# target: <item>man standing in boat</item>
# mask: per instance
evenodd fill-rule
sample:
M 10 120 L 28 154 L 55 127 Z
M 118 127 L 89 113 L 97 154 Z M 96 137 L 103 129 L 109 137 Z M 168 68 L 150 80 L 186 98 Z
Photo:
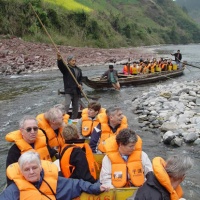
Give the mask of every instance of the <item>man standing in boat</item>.
M 171 55 L 175 56 L 175 61 L 177 65 L 179 65 L 182 59 L 182 53 L 181 55 L 180 50 L 177 50 L 177 53 L 171 54 Z
M 58 51 L 57 58 L 57 63 L 58 67 L 63 75 L 64 88 L 65 94 L 65 106 L 66 112 L 68 112 L 70 105 L 71 101 L 72 103 L 73 110 L 72 113 L 72 119 L 76 119 L 78 117 L 79 99 L 80 101 L 81 92 L 80 90 L 82 86 L 81 78 L 82 80 L 82 70 L 76 66 L 76 60 L 74 56 L 72 55 L 68 56 L 67 61 L 67 65 L 66 67 L 59 52 Z M 78 83 L 79 84 L 76 83 L 74 79 L 76 79 Z M 71 73 L 69 71 L 70 69 Z M 73 73 L 73 77 L 72 75 Z
M 113 65 L 109 65 L 109 70 L 108 70 L 101 76 L 100 80 L 105 77 L 107 77 L 108 83 L 109 81 L 116 90 L 120 90 L 120 85 L 118 81 L 118 74 L 117 70 L 112 69 L 115 67 Z

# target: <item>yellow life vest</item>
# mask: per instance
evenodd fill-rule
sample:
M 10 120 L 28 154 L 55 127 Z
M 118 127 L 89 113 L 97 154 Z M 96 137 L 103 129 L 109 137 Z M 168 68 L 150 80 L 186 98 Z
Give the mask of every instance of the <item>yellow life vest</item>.
M 51 159 L 47 146 L 46 142 L 46 138 L 44 134 L 41 130 L 38 130 L 38 133 L 36 139 L 34 143 L 34 150 L 39 153 L 41 160 L 47 160 L 51 161 Z M 6 141 L 10 142 L 14 142 L 20 150 L 22 155 L 25 151 L 33 150 L 33 147 L 23 139 L 22 135 L 20 130 L 19 130 L 8 133 L 5 137 Z
M 126 163 L 118 151 L 118 145 L 117 145 L 115 137 L 109 138 L 110 140 L 110 150 L 108 150 L 108 148 L 106 153 L 112 164 L 112 184 L 117 188 L 126 187 L 131 185 L 128 179 L 128 174 L 130 179 L 133 186 L 140 186 L 144 183 L 145 179 L 144 173 L 143 172 L 144 170 L 142 164 L 142 141 L 140 137 L 138 135 L 138 140 L 135 146 L 135 148 L 131 155 L 130 154 Z M 116 145 L 113 144 L 116 143 Z M 113 151 L 112 149 L 113 146 Z M 117 146 L 117 151 L 116 149 Z
M 7 175 L 9 179 L 14 181 L 20 192 L 20 200 L 30 200 L 34 199 L 39 200 L 47 200 L 48 198 L 44 195 L 38 191 L 36 187 L 24 178 L 20 171 L 18 163 L 14 163 L 10 165 L 9 165 L 7 169 Z M 42 163 L 42 167 L 44 170 L 44 180 L 41 185 L 39 189 L 39 190 L 45 194 L 52 200 L 56 200 L 55 194 L 56 194 L 57 183 L 58 177 L 58 169 L 56 165 L 51 162 L 42 160 L 41 163 Z M 50 187 L 46 184 L 49 183 Z
M 62 146 L 63 146 L 65 141 L 64 140 L 63 135 L 62 137 L 62 132 L 63 128 L 59 128 L 58 136 L 57 134 L 56 134 L 47 121 L 44 116 L 44 113 L 40 114 L 35 118 L 37 119 L 39 128 L 40 128 L 45 131 L 46 135 L 48 139 L 48 143 L 50 147 L 57 149 L 58 149 L 59 152 Z
M 177 70 L 177 65 L 175 64 L 174 63 L 172 69 L 175 70 Z
M 173 65 L 171 64 L 169 64 L 168 67 L 168 71 L 172 71 L 172 69 Z
M 93 119 L 89 118 L 88 115 L 88 108 L 84 108 L 86 109 L 83 109 L 82 114 L 82 135 L 86 137 L 91 135 L 91 134 L 93 130 L 99 123 L 98 115 L 102 113 L 105 113 L 106 109 L 102 108 L 100 110 L 97 116 Z
M 114 134 L 108 124 L 108 118 L 106 114 L 105 113 L 98 115 L 99 119 L 99 120 L 101 124 L 101 135 L 100 140 L 98 145 L 98 149 L 102 152 L 105 152 L 104 145 L 106 139 L 110 137 L 118 134 L 120 130 L 121 130 L 128 127 L 127 118 L 124 116 L 122 120 L 120 125 L 115 133 Z
M 138 73 L 138 68 L 135 66 L 133 66 L 132 70 L 132 74 L 135 75 L 139 74 Z
M 161 72 L 161 67 L 157 64 L 156 63 L 155 71 L 157 72 Z
M 92 151 L 90 147 L 87 143 L 82 143 L 80 144 L 65 144 L 62 148 L 60 155 L 61 155 L 60 162 L 60 167 L 62 172 L 64 176 L 64 177 L 69 178 L 73 172 L 75 168 L 75 166 L 70 165 L 70 157 L 72 152 L 74 148 L 79 148 L 83 149 L 84 148 L 90 172 L 92 176 L 96 179 L 95 159 L 93 155 Z
M 175 191 L 171 184 L 170 179 L 166 171 L 165 170 L 166 162 L 160 157 L 155 157 L 152 161 L 153 170 L 156 177 L 159 182 L 162 186 L 166 188 L 166 189 L 170 194 L 170 200 L 176 200 L 180 199 L 183 195 L 183 192 L 181 187 L 179 184 Z

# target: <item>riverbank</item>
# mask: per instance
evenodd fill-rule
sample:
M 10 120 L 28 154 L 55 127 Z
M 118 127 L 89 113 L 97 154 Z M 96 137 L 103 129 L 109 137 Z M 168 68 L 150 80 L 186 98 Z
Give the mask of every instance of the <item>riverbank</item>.
M 19 38 L 14 37 L 10 39 L 0 39 L 0 75 L 24 74 L 44 71 L 57 69 L 56 62 L 56 51 L 53 45 L 49 44 L 35 43 L 27 42 Z M 77 65 L 81 67 L 88 66 L 97 66 L 112 62 L 116 60 L 117 65 L 118 64 L 125 62 L 130 58 L 133 60 L 139 60 L 140 57 L 147 58 L 151 58 L 154 56 L 153 52 L 143 47 L 128 48 L 110 49 L 90 48 L 86 47 L 82 48 L 78 47 L 62 46 L 57 46 L 63 57 L 66 61 L 67 56 L 72 54 L 76 56 L 77 61 Z M 2 35 L 0 38 L 4 38 Z

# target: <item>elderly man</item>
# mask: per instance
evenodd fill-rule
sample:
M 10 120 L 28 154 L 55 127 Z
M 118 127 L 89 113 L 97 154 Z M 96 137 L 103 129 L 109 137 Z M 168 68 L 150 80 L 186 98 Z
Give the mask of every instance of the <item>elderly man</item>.
M 142 141 L 140 137 L 136 135 L 135 131 L 125 128 L 127 129 L 122 129 L 116 137 L 112 137 L 107 139 L 105 144 L 106 156 L 103 158 L 101 171 L 100 174 L 100 182 L 111 188 L 133 187 L 137 186 L 138 187 L 144 184 L 146 174 L 152 170 L 152 165 L 146 153 L 142 151 Z
M 95 126 L 96 127 L 99 123 L 98 114 L 103 113 L 105 113 L 105 109 L 103 108 L 101 108 L 101 104 L 98 102 L 93 101 L 88 104 L 88 108 L 83 109 L 82 114 L 82 118 L 79 119 L 77 125 L 78 130 L 80 137 L 81 135 L 85 137 L 86 137 L 90 136 Z
M 190 170 L 193 165 L 193 161 L 189 156 L 183 155 L 173 155 L 168 158 L 166 162 L 160 157 L 158 157 L 154 158 L 152 162 L 153 168 L 153 172 L 149 172 L 147 175 L 147 180 L 142 187 L 140 187 L 134 195 L 133 197 L 129 198 L 129 200 L 133 200 L 131 199 L 138 200 L 162 200 L 160 199 L 169 200 L 176 200 L 180 199 L 183 195 L 183 192 L 181 187 L 180 184 L 184 179 L 188 170 Z
M 36 199 L 36 200 L 40 199 L 63 200 L 70 200 L 76 197 L 80 196 L 82 191 L 94 194 L 98 194 L 102 191 L 108 190 L 107 188 L 99 184 L 99 182 L 94 184 L 89 183 L 82 180 L 68 179 L 58 176 L 58 169 L 56 165 L 48 161 L 41 161 L 38 153 L 34 152 L 27 152 L 22 154 L 18 162 L 11 165 L 7 168 L 7 176 L 15 182 L 10 185 L 1 193 L 0 198 L 2 200 L 17 200 L 22 199 L 31 200 Z
M 106 139 L 110 137 L 118 134 L 121 129 L 126 128 L 128 127 L 127 120 L 127 119 L 123 114 L 121 108 L 120 108 L 116 106 L 113 106 L 106 109 L 106 113 L 99 114 L 98 117 L 100 123 L 94 129 L 91 135 L 90 143 L 89 144 L 93 152 L 94 153 L 101 152 L 105 152 L 104 147 L 104 143 Z M 97 144 L 98 142 L 98 146 Z
M 38 152 L 42 160 L 50 160 L 51 162 L 51 156 L 52 158 L 55 154 L 55 153 L 47 144 L 46 138 L 42 131 L 38 129 L 38 124 L 34 116 L 25 116 L 20 120 L 19 125 L 19 130 L 14 131 L 7 134 L 5 138 L 8 142 L 14 142 L 14 143 L 9 150 L 6 162 L 6 167 L 7 167 L 11 164 L 17 162 L 21 154 L 25 152 L 30 150 L 34 150 Z M 9 182 L 11 181 L 7 180 L 8 184 L 11 183 Z
M 71 101 L 72 103 L 72 108 L 73 110 L 71 119 L 76 119 L 78 116 L 79 100 L 81 95 L 81 91 L 80 91 L 82 83 L 81 81 L 82 77 L 82 73 L 81 69 L 76 66 L 76 60 L 74 56 L 72 55 L 70 55 L 67 59 L 67 61 L 68 63 L 66 67 L 65 65 L 60 54 L 59 52 L 57 55 L 57 63 L 58 67 L 63 75 L 64 88 L 65 94 L 65 106 L 66 112 L 68 112 Z M 78 84 L 75 82 L 74 78 L 77 80 Z M 71 74 L 72 72 L 73 76 L 73 78 Z M 71 72 L 71 73 L 70 74 L 69 69 Z
M 64 140 L 62 136 L 62 132 L 64 124 L 63 119 L 63 115 L 62 111 L 58 108 L 54 108 L 56 107 L 52 108 L 45 113 L 43 113 L 39 114 L 36 118 L 38 121 L 38 125 L 39 127 L 43 132 L 46 135 L 47 141 L 50 147 L 59 152 L 64 143 Z

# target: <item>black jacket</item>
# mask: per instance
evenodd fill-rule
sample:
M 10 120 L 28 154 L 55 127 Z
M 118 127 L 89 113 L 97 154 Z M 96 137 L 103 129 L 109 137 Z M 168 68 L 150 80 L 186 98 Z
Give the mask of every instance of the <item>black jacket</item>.
M 160 184 L 154 175 L 154 173 L 153 172 L 149 172 L 146 176 L 147 179 L 145 183 L 139 188 L 134 196 L 135 198 L 132 199 L 136 200 L 170 200 L 170 195 L 168 191 Z
M 80 94 L 80 91 L 76 83 L 70 73 L 65 65 L 62 60 L 57 60 L 57 63 L 58 67 L 63 75 L 63 79 L 64 85 L 65 94 Z M 82 73 L 81 69 L 76 66 L 75 67 L 71 67 L 68 65 L 69 68 L 73 74 L 77 81 L 80 85 L 82 84 L 81 79 L 82 81 Z
M 89 166 L 88 163 L 86 156 L 85 149 L 83 148 L 77 147 L 72 150 L 70 157 L 69 164 L 75 167 L 70 177 L 68 178 L 78 179 L 82 179 L 91 183 L 95 183 L 97 180 L 94 179 L 90 172 Z M 68 140 L 67 142 L 68 146 L 66 146 L 66 149 L 62 151 L 64 151 L 64 152 L 61 152 L 61 158 L 63 154 L 65 154 L 65 150 L 67 150 L 70 147 L 75 146 L 76 143 L 81 143 L 79 142 L 83 139 L 79 139 L 75 140 Z M 62 175 L 61 172 L 60 174 Z

